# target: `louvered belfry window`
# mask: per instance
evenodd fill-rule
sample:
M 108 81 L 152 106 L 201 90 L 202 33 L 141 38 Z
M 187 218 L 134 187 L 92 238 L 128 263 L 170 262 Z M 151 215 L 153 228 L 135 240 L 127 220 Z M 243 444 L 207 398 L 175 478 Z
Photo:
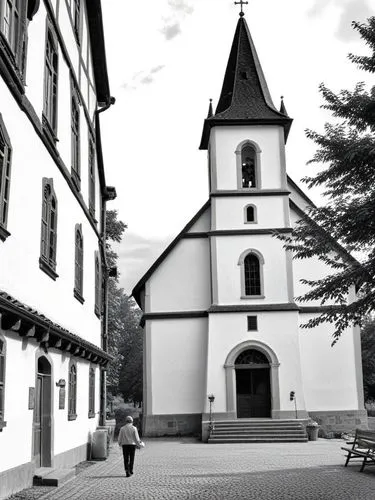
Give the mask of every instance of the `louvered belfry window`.
M 3 122 L 1 114 L 0 115 L 0 226 L 5 229 L 7 226 L 7 222 L 9 206 L 10 177 L 11 173 L 11 168 L 12 150 L 9 138 Z
M 43 183 L 42 218 L 41 231 L 41 259 L 46 264 L 55 272 L 56 267 L 56 258 L 57 236 L 57 200 L 53 188 L 53 180 L 44 178 Z
M 244 262 L 245 286 L 245 295 L 249 296 L 256 295 L 261 295 L 261 284 L 260 269 L 260 265 L 258 257 L 255 254 L 251 253 L 245 257 Z
M 75 229 L 75 277 L 74 290 L 76 294 L 82 296 L 83 292 L 83 241 L 82 228 L 81 224 L 76 224 Z
M 256 167 L 255 163 L 256 159 L 256 155 L 255 151 L 253 147 L 249 145 L 245 145 L 241 151 L 241 156 L 242 178 L 242 188 L 253 188 L 257 187 L 256 171 Z

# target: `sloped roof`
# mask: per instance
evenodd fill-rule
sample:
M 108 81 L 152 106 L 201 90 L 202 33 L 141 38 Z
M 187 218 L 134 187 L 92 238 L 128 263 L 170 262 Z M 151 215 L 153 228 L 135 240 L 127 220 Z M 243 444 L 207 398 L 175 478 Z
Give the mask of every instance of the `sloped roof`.
M 287 137 L 292 121 L 287 115 L 277 110 L 272 101 L 271 97 L 249 29 L 244 17 L 240 17 L 238 21 L 227 65 L 220 97 L 215 114 L 205 119 L 200 149 L 207 149 L 210 130 L 212 126 L 234 124 L 278 124 L 284 126 L 285 132 L 285 137 Z

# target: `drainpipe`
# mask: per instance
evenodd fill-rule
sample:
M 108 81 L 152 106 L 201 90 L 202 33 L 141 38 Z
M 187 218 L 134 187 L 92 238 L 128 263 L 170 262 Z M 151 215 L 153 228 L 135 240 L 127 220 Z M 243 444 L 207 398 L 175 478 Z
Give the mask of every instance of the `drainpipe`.
M 108 327 L 108 269 L 106 257 L 106 202 L 115 199 L 116 195 L 115 188 L 107 187 L 105 183 L 103 160 L 102 152 L 100 128 L 99 114 L 105 111 L 115 103 L 115 97 L 110 97 L 107 103 L 102 108 L 95 110 L 95 120 L 96 142 L 97 158 L 99 174 L 101 176 L 102 186 L 104 186 L 104 193 L 101 194 L 101 218 L 100 237 L 99 244 L 101 256 L 102 280 L 102 310 L 101 335 L 102 349 L 107 353 L 108 345 L 108 335 L 107 331 Z M 100 402 L 99 425 L 104 426 L 106 422 L 106 368 L 100 367 Z

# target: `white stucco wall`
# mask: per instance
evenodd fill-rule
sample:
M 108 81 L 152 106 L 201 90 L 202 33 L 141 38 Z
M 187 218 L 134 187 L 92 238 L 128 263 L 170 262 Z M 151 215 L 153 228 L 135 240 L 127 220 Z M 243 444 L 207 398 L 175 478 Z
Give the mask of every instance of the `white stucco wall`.
M 283 303 L 288 302 L 287 261 L 286 254 L 282 247 L 282 243 L 278 240 L 270 235 L 243 235 L 234 237 L 228 236 L 218 236 L 211 239 L 216 241 L 212 243 L 213 253 L 216 249 L 215 257 L 216 261 L 213 268 L 217 275 L 217 286 L 218 304 L 252 304 L 275 303 Z M 263 256 L 264 260 L 263 270 L 264 282 L 264 298 L 241 298 L 241 266 L 238 264 L 241 254 L 248 249 L 255 249 Z
M 241 229 L 265 229 L 286 227 L 287 220 L 284 208 L 284 201 L 283 197 L 248 196 L 250 197 L 240 196 L 242 197 L 213 197 L 211 202 L 212 204 L 212 212 L 213 216 L 212 225 L 212 230 Z M 256 223 L 246 223 L 246 213 L 245 208 L 249 205 L 254 205 L 256 213 Z
M 199 413 L 203 411 L 206 368 L 207 342 L 207 318 L 187 318 L 185 319 L 151 320 L 150 325 L 151 332 L 150 339 L 151 345 L 149 346 L 151 359 L 151 378 L 148 389 L 151 400 L 151 409 L 148 407 L 148 414 L 166 414 Z
M 0 110 L 12 144 L 12 164 L 9 211 L 7 229 L 12 234 L 5 242 L 0 244 L 0 259 L 2 263 L 0 274 L 0 288 L 41 312 L 52 320 L 93 343 L 100 345 L 100 322 L 94 313 L 95 290 L 94 277 L 94 253 L 98 248 L 98 238 L 77 200 L 72 193 L 67 183 L 25 114 L 19 108 L 2 79 L 0 83 L 1 106 Z M 52 178 L 58 203 L 58 210 L 56 271 L 59 276 L 55 282 L 39 268 L 42 198 L 42 177 Z M 41 7 L 29 26 L 29 41 L 26 77 L 27 81 L 26 93 L 40 119 L 42 114 L 46 11 L 42 1 Z M 70 80 L 68 68 L 60 50 L 59 55 L 59 119 L 57 147 L 66 165 L 70 171 Z M 84 263 L 83 296 L 86 302 L 82 304 L 73 297 L 74 277 L 74 235 L 75 224 L 82 224 L 84 243 Z M 81 106 L 81 195 L 87 204 L 88 197 L 88 129 Z M 72 27 L 66 24 L 63 11 L 67 9 L 65 2 L 61 2 L 59 20 L 62 33 L 70 33 Z M 99 196 L 97 191 L 96 202 L 96 214 L 99 219 Z M 70 47 L 70 51 L 78 50 Z
M 189 311 L 207 309 L 210 304 L 210 279 L 209 256 L 209 243 L 208 238 L 190 238 L 180 240 L 176 246 L 151 276 L 146 285 L 146 302 L 150 305 L 145 312 Z
M 255 126 L 226 126 L 214 127 L 211 131 L 210 141 L 211 147 L 211 164 L 212 190 L 237 190 L 237 175 L 236 156 L 235 152 L 240 144 L 246 140 L 250 140 L 256 143 L 261 150 L 260 157 L 261 185 L 261 189 L 274 189 L 281 188 L 286 186 L 283 128 L 275 125 Z
M 286 411 L 294 411 L 294 403 L 289 400 L 290 391 L 294 389 L 298 398 L 298 406 L 300 410 L 304 409 L 304 401 L 299 350 L 298 327 L 298 312 L 281 312 L 275 311 L 273 312 L 236 313 L 218 313 L 209 315 L 209 322 L 207 387 L 206 394 L 215 394 L 215 412 L 226 412 L 226 382 L 224 365 L 228 355 L 237 345 L 250 340 L 259 341 L 268 346 L 275 354 L 279 363 L 280 409 Z M 247 331 L 247 318 L 248 314 L 257 316 L 258 324 L 258 331 Z
M 195 223 L 192 226 L 189 230 L 188 233 L 201 232 L 206 232 L 210 230 L 211 226 L 211 209 L 212 208 L 208 207 Z
M 358 329 L 347 329 L 335 346 L 331 347 L 332 340 L 333 326 L 328 324 L 324 324 L 312 329 L 300 329 L 301 360 L 303 379 L 305 390 L 306 406 L 308 411 L 339 410 L 350 410 L 363 409 L 362 381 L 360 351 L 360 334 Z M 313 315 L 304 314 L 300 316 L 300 323 L 306 323 Z
M 38 345 L 30 339 L 25 349 L 22 341 L 16 333 L 7 332 L 5 336 L 6 342 L 6 375 L 4 415 L 7 425 L 0 434 L 0 450 L 7 450 L 7 453 L 0 453 L 0 472 L 10 469 L 32 461 L 33 417 L 33 410 L 28 410 L 29 387 L 35 387 L 36 373 L 36 353 L 41 352 Z M 66 387 L 65 410 L 59 410 L 59 390 L 55 384 L 61 378 L 68 382 L 69 355 L 62 357 L 59 351 L 50 349 L 48 355 L 52 362 L 52 374 L 51 378 L 52 396 L 52 450 L 55 455 L 87 443 L 89 433 L 94 431 L 98 423 L 99 399 L 99 371 L 96 367 L 96 381 L 95 385 L 96 393 L 95 408 L 96 414 L 95 418 L 88 418 L 89 371 L 89 362 L 76 358 L 77 366 L 77 420 L 68 422 L 68 383 Z

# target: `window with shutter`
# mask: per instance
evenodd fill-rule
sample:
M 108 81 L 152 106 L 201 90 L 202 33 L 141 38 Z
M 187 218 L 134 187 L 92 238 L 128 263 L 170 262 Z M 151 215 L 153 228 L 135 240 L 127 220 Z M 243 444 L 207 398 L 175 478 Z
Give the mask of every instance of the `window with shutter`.
M 11 170 L 12 150 L 9 137 L 0 113 L 0 238 L 4 241 L 9 234 L 7 230 L 7 223 L 9 207 L 10 178 L 11 174 Z
M 41 225 L 41 250 L 39 262 L 41 269 L 54 279 L 58 277 L 56 273 L 57 234 L 57 200 L 53 188 L 53 180 L 51 179 L 43 178 L 42 216 Z
M 75 264 L 74 287 L 74 296 L 82 303 L 84 302 L 83 295 L 83 245 L 82 224 L 76 224 L 75 229 Z

